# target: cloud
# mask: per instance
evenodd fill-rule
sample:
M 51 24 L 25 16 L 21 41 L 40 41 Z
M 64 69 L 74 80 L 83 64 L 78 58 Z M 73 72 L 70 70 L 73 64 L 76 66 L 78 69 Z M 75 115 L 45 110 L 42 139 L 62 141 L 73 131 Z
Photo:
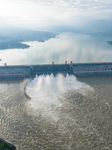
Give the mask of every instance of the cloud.
M 60 0 L 52 1 L 54 0 L 3 0 L 5 1 L 0 0 L 0 22 L 1 20 L 1 19 L 5 21 L 2 24 L 5 22 L 8 25 L 22 26 L 25 27 L 35 28 L 47 26 L 62 25 L 68 25 L 73 24 L 71 25 L 79 24 L 85 20 L 85 21 L 93 19 L 98 19 L 111 20 L 112 12 L 112 1 L 108 0 Z

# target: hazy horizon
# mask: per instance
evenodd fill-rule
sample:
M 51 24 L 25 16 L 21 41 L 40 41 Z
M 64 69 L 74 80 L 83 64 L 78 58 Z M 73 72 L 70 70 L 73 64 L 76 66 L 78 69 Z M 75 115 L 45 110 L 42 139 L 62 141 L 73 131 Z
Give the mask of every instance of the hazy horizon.
M 71 30 L 75 31 L 79 30 L 90 31 L 97 32 L 95 31 L 104 32 L 112 32 L 111 30 L 112 18 L 112 1 L 108 0 L 107 1 L 101 0 L 57 0 L 56 2 L 51 0 L 41 0 L 43 1 L 37 0 L 3 0 L 5 1 L 0 1 L 0 19 L 1 25 L 0 23 L 0 28 L 12 27 L 16 27 L 34 30 L 41 30 L 54 31 L 52 30 L 61 31 L 67 31 Z

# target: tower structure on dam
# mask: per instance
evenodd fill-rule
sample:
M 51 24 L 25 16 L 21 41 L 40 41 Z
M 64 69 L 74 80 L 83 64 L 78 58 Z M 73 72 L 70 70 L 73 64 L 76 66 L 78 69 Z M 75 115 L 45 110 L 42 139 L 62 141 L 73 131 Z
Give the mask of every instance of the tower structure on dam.
M 67 73 L 72 74 L 76 76 L 99 76 L 108 75 L 112 75 L 112 64 L 111 62 L 105 63 L 74 63 L 70 62 L 70 64 L 67 64 L 67 62 L 64 64 L 57 64 L 51 63 L 53 64 L 37 65 L 26 65 L 10 66 L 4 65 L 6 66 L 0 66 L 0 78 L 1 80 L 6 79 L 18 79 L 29 78 L 34 77 L 37 73 L 37 75 L 48 74 L 52 74 L 50 73 L 56 74 L 60 73 L 65 74 Z

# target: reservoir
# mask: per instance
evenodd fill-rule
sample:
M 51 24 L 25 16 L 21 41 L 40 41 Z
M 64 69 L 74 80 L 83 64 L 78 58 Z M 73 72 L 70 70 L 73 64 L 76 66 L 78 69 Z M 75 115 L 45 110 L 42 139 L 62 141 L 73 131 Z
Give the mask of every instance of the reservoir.
M 90 149 L 90 150 L 97 149 L 109 150 L 112 149 L 112 80 L 112 76 L 96 77 L 80 77 L 70 76 L 68 73 L 65 77 L 61 74 L 55 76 L 49 75 L 36 76 L 33 78 L 22 80 L 14 80 L 0 81 L 0 133 L 1 137 L 9 141 L 15 145 L 18 149 L 23 150 L 31 150 L 35 149 L 40 150 L 55 149 L 59 150 L 64 149 L 72 150 L 77 149 L 83 150 Z M 0 53 L 1 60 L 0 65 L 4 65 L 5 62 L 9 65 L 13 65 L 50 64 L 53 60 L 56 64 L 73 61 L 75 63 L 104 62 L 110 62 L 112 57 L 112 46 L 106 42 L 112 39 L 109 37 L 86 35 L 70 33 L 61 33 L 57 37 L 44 42 L 25 42 L 32 46 L 28 49 L 21 49 L 1 50 Z M 25 97 L 27 93 L 28 97 Z
M 24 43 L 30 45 L 30 48 L 26 49 L 12 49 L 0 50 L 0 57 L 2 60 L 1 62 L 0 60 L 0 65 L 4 65 L 4 63 L 7 63 L 7 65 L 28 65 L 47 64 L 51 64 L 53 60 L 55 64 L 63 64 L 66 60 L 69 64 L 71 60 L 74 63 L 82 63 L 101 62 L 108 62 L 112 61 L 112 45 L 108 44 L 107 41 L 111 41 L 112 37 L 103 36 L 97 35 L 97 36 L 81 34 L 71 33 L 66 32 L 68 33 L 62 33 L 58 35 L 57 36 L 56 38 L 52 38 L 47 41 L 43 42 L 39 42 L 35 41 L 31 42 L 26 42 Z

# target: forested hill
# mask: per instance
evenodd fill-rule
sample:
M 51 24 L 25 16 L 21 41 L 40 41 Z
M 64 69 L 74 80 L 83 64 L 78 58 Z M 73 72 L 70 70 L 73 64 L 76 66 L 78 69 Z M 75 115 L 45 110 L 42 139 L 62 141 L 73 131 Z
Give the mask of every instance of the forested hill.
M 22 43 L 20 42 L 35 41 L 43 42 L 51 38 L 55 38 L 56 36 L 56 34 L 51 32 L 41 31 L 26 30 L 22 29 L 14 29 L 10 28 L 12 29 L 1 30 L 0 35 L 0 50 L 9 49 L 20 48 L 24 49 L 25 48 L 29 48 L 30 46 Z

